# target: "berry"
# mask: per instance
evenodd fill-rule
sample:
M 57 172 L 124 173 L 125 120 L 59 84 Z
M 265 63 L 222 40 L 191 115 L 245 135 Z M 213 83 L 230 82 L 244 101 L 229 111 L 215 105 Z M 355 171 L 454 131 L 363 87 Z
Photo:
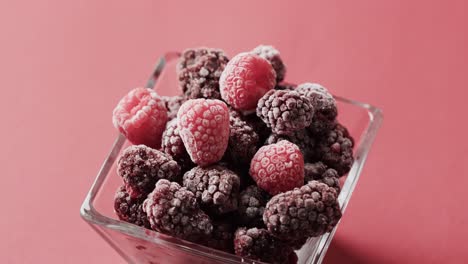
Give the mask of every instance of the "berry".
M 293 249 L 283 242 L 271 235 L 268 231 L 264 229 L 252 228 L 248 229 L 244 228 L 240 228 L 235 232 L 234 239 L 234 247 L 236 255 L 257 261 L 261 261 L 271 263 L 288 263 L 291 254 L 294 254 Z
M 262 219 L 265 206 L 269 199 L 269 194 L 259 188 L 255 185 L 251 185 L 241 192 L 239 196 L 239 206 L 238 213 L 239 219 L 242 224 L 246 226 L 253 227 L 263 227 L 263 219 Z
M 296 145 L 286 140 L 283 140 L 277 143 L 261 147 L 254 156 L 251 163 L 250 174 L 259 187 L 271 194 L 276 195 L 277 193 L 284 192 L 303 185 L 304 181 L 304 162 L 302 153 Z
M 181 166 L 184 171 L 194 166 L 187 152 L 180 136 L 179 129 L 177 125 L 177 119 L 173 119 L 167 123 L 166 129 L 163 134 L 162 139 L 162 150 L 167 154 L 171 156 Z
M 114 198 L 114 209 L 116 213 L 120 220 L 124 221 L 141 226 L 147 228 L 151 228 L 145 212 L 143 212 L 142 205 L 143 202 L 146 197 L 144 197 L 137 199 L 131 198 L 127 191 L 126 192 L 125 186 L 120 186 L 117 191 Z
M 196 201 L 194 194 L 185 188 L 176 183 L 164 179 L 158 181 L 154 190 L 143 203 L 143 209 L 146 213 L 152 229 L 158 231 L 184 239 L 192 241 L 197 241 L 205 239 L 211 235 L 213 228 L 211 220 L 199 207 Z
M 180 95 L 176 96 L 162 96 L 161 98 L 165 104 L 166 108 L 168 112 L 168 120 L 171 120 L 177 117 L 177 113 L 180 107 L 185 101 L 185 100 L 184 96 Z
M 304 160 L 311 160 L 314 155 L 313 150 L 315 146 L 315 140 L 310 134 L 307 130 L 300 130 L 295 132 L 288 136 L 286 135 L 282 135 L 272 134 L 266 139 L 265 144 L 273 144 L 278 142 L 282 140 L 287 140 L 294 144 L 296 144 L 304 155 Z
M 255 109 L 257 102 L 264 94 L 275 86 L 276 82 L 276 74 L 270 63 L 266 60 L 260 57 L 250 53 L 240 53 L 230 60 L 226 66 L 220 78 L 219 84 L 222 98 L 235 109 L 241 111 L 251 111 Z
M 337 199 L 337 195 L 336 191 L 325 184 L 315 181 L 311 181 L 299 188 L 276 195 L 267 203 L 263 217 L 264 222 L 270 232 L 275 236 L 281 239 L 289 241 L 297 241 L 305 238 L 318 236 L 331 231 L 338 222 L 341 217 L 341 213 Z
M 233 244 L 234 238 L 234 233 L 236 229 L 236 225 L 233 222 L 231 216 L 225 217 L 221 219 L 213 220 L 213 229 L 211 237 L 206 240 L 203 244 L 210 247 L 230 253 L 234 253 L 234 248 Z
M 339 176 L 336 170 L 327 167 L 324 163 L 320 162 L 313 163 L 305 163 L 304 168 L 304 177 L 305 183 L 314 180 L 327 184 L 330 187 L 334 188 L 337 192 L 339 194 L 341 190 L 339 179 Z
M 297 85 L 285 82 L 281 82 L 283 83 L 278 83 L 275 87 L 274 89 L 277 90 L 295 90 Z
M 311 124 L 309 128 L 313 134 L 319 135 L 323 134 L 327 132 L 333 128 L 335 124 L 337 115 L 338 114 L 336 102 L 332 95 L 328 91 L 327 89 L 319 84 L 313 83 L 303 83 L 297 87 L 296 91 L 309 99 L 315 109 L 315 113 Z
M 173 181 L 179 180 L 180 176 L 180 166 L 170 156 L 160 151 L 148 147 L 144 145 L 134 145 L 125 149 L 119 159 L 117 165 L 117 172 L 123 179 L 126 189 L 132 198 L 137 198 L 149 194 L 154 188 L 155 183 L 159 179 L 167 179 Z
M 282 135 L 289 135 L 298 130 L 301 130 L 309 126 L 312 120 L 314 113 L 314 109 L 308 98 L 302 96 L 298 93 L 294 91 L 282 90 L 271 90 L 264 95 L 258 102 L 256 113 L 272 130 L 274 133 Z
M 185 173 L 183 177 L 183 186 L 194 193 L 196 198 L 205 209 L 216 214 L 222 214 L 236 210 L 238 206 L 238 198 L 240 183 L 240 178 L 232 171 L 224 167 L 217 165 L 203 168 L 201 167 L 196 167 Z
M 253 50 L 251 51 L 255 54 L 269 61 L 276 73 L 276 80 L 277 82 L 281 82 L 284 78 L 286 72 L 286 68 L 280 56 L 280 55 L 279 51 L 274 48 L 274 47 L 266 45 L 259 45 Z
M 228 144 L 230 130 L 229 129 L 229 114 L 228 109 L 225 103 L 219 100 L 205 99 L 192 99 L 185 102 L 178 111 L 178 121 L 179 133 L 190 156 L 192 161 L 201 166 L 206 166 L 219 161 L 223 156 Z
M 323 161 L 327 166 L 332 168 L 336 170 L 340 176 L 342 176 L 349 172 L 351 168 L 354 161 L 353 155 L 353 151 L 354 141 L 345 127 L 340 124 L 336 124 L 334 128 L 319 139 L 316 150 L 321 161 Z
M 259 136 L 255 131 L 252 125 L 245 121 L 239 116 L 230 115 L 230 133 L 228 147 L 225 154 L 228 160 L 233 163 L 234 166 L 241 166 L 248 167 L 250 166 L 250 162 L 255 153 L 256 153 L 259 142 Z
M 177 67 L 179 84 L 184 93 L 186 98 L 190 99 L 201 98 L 208 98 L 219 99 L 221 98 L 219 90 L 219 79 L 221 74 L 229 60 L 222 50 L 203 48 L 199 48 L 195 49 L 188 49 L 183 52 Z
M 163 102 L 154 90 L 146 88 L 137 88 L 132 90 L 120 100 L 113 112 L 113 124 L 128 140 L 134 144 L 144 144 L 150 147 L 159 148 L 161 141 L 161 136 L 164 130 L 167 120 L 167 111 Z

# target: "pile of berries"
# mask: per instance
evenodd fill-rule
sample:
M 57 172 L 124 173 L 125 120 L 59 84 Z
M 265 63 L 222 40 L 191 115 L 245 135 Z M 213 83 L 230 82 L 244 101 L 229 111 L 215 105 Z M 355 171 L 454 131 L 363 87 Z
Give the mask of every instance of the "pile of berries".
M 320 84 L 306 83 L 298 85 L 283 82 L 287 70 L 278 51 L 272 47 L 261 45 L 249 52 L 243 52 L 229 59 L 222 50 L 205 48 L 189 49 L 183 52 L 177 68 L 181 94 L 173 97 L 160 97 L 154 90 L 146 88 L 134 89 L 121 99 L 113 113 L 113 124 L 133 145 L 123 151 L 117 162 L 117 172 L 124 182 L 116 191 L 113 207 L 120 220 L 257 261 L 277 263 L 292 263 L 298 259 L 293 250 L 300 248 L 308 239 L 331 231 L 342 216 L 337 198 L 341 189 L 339 178 L 348 173 L 354 161 L 353 154 L 354 141 L 345 127 L 336 120 L 338 113 L 335 98 Z

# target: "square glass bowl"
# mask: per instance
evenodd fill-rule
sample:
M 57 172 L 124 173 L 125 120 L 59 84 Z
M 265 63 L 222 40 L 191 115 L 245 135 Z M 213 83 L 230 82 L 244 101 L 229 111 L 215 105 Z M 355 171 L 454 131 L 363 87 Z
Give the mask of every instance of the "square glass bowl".
M 105 240 L 129 263 L 145 263 L 149 264 L 162 263 L 168 263 L 172 264 L 185 263 L 197 264 L 202 263 L 261 263 L 193 243 L 118 220 L 113 210 L 113 198 L 116 190 L 123 182 L 116 172 L 116 160 L 122 150 L 129 144 L 121 133 L 115 141 L 81 207 L 81 215 L 100 236 Z M 373 106 L 336 96 L 339 112 L 339 119 L 349 130 L 355 141 L 355 161 L 348 175 L 341 178 L 342 190 L 339 196 L 339 202 L 343 214 L 357 183 L 367 156 L 382 120 L 382 114 L 380 110 Z M 180 54 L 173 52 L 164 55 L 157 64 L 146 86 L 158 90 L 159 87 L 164 87 L 167 93 L 161 95 L 175 95 L 178 90 L 175 68 L 176 61 Z M 337 229 L 338 225 L 331 232 L 321 236 L 309 239 L 301 249 L 296 251 L 299 258 L 298 263 L 321 263 Z

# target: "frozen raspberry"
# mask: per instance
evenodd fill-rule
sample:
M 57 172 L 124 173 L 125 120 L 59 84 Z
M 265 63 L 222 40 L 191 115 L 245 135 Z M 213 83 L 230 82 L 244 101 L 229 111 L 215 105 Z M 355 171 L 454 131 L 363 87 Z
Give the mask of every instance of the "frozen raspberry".
M 203 244 L 210 247 L 230 253 L 234 253 L 234 245 L 233 247 L 234 234 L 236 227 L 231 216 L 225 217 L 217 220 L 213 220 L 213 229 L 211 237 L 206 240 Z
M 303 156 L 299 148 L 294 144 L 286 140 L 283 140 L 274 144 L 264 146 L 259 149 L 251 161 L 250 174 L 259 187 L 271 194 L 276 195 L 277 193 L 284 192 L 303 185 L 304 181 L 304 163 Z
M 189 49 L 184 51 L 177 66 L 179 84 L 187 99 L 205 98 L 221 99 L 219 88 L 219 79 L 221 74 L 229 60 L 222 50 L 203 48 L 199 48 L 195 49 Z
M 244 166 L 248 167 L 252 158 L 256 152 L 259 144 L 259 136 L 255 131 L 252 125 L 245 121 L 239 116 L 230 115 L 230 133 L 228 147 L 225 154 L 228 161 L 232 162 L 234 166 Z
M 146 88 L 136 88 L 131 91 L 125 96 L 120 101 L 113 112 L 113 124 L 121 133 L 125 135 L 128 140 L 134 144 L 144 144 L 150 147 L 159 148 L 161 141 L 161 137 L 167 121 L 167 111 L 163 102 L 154 90 Z
M 252 228 L 248 229 L 244 228 L 240 228 L 235 232 L 234 241 L 234 247 L 236 255 L 258 261 L 283 264 L 284 263 L 289 263 L 290 255 L 294 253 L 293 249 L 283 242 L 271 235 L 268 231 L 264 229 Z
M 326 88 L 319 84 L 313 83 L 303 83 L 297 87 L 296 91 L 309 99 L 315 109 L 315 113 L 311 124 L 309 128 L 313 134 L 320 135 L 326 133 L 334 127 L 336 118 L 338 113 L 337 108 L 336 101 Z
M 340 124 L 336 124 L 334 128 L 319 139 L 317 146 L 317 150 L 320 160 L 324 162 L 327 166 L 332 168 L 336 170 L 340 176 L 347 174 L 351 168 L 354 161 L 353 155 L 353 151 L 354 141 L 345 127 Z
M 260 57 L 250 53 L 240 53 L 230 60 L 226 66 L 220 78 L 220 89 L 222 98 L 235 109 L 241 111 L 246 111 L 246 112 L 255 110 L 258 101 L 264 94 L 275 86 L 276 82 L 276 74 L 270 63 L 266 60 Z
M 211 220 L 199 207 L 194 194 L 185 188 L 174 182 L 170 182 L 164 179 L 158 181 L 154 190 L 143 203 L 143 209 L 146 213 L 152 229 L 158 231 L 184 239 L 192 241 L 197 241 L 206 239 L 211 235 L 213 228 Z
M 179 133 L 190 156 L 192 161 L 201 166 L 206 166 L 219 161 L 223 156 L 228 144 L 230 130 L 229 127 L 229 114 L 228 109 L 225 103 L 219 100 L 203 99 L 192 99 L 185 102 L 178 111 L 178 121 Z
M 295 89 L 297 85 L 285 82 L 281 82 L 283 83 L 278 83 L 275 87 L 274 89 L 277 90 L 293 90 Z
M 308 98 L 302 96 L 298 93 L 294 91 L 282 90 L 273 90 L 266 93 L 258 102 L 256 113 L 272 130 L 275 134 L 286 135 L 291 134 L 297 130 L 301 130 L 309 126 L 312 120 L 314 113 L 314 109 Z
M 278 142 L 282 140 L 287 140 L 297 145 L 303 154 L 305 161 L 312 159 L 314 155 L 313 151 L 315 146 L 315 140 L 306 129 L 293 132 L 291 135 L 283 135 L 271 134 L 266 140 L 265 144 L 273 144 Z
M 165 105 L 168 112 L 168 120 L 171 120 L 177 117 L 178 110 L 185 100 L 184 96 L 180 95 L 178 96 L 163 96 L 161 97 Z
M 148 147 L 144 145 L 134 145 L 125 149 L 119 159 L 117 165 L 117 172 L 123 179 L 126 189 L 132 198 L 137 198 L 149 194 L 154 188 L 155 183 L 159 179 L 167 179 L 172 181 L 176 181 L 180 179 L 180 166 L 168 155 L 160 151 Z
M 146 197 L 135 199 L 130 197 L 125 188 L 125 186 L 120 186 L 117 191 L 114 198 L 114 209 L 116 213 L 120 220 L 124 221 L 141 226 L 147 228 L 151 228 L 145 212 L 143 212 L 142 205 L 143 202 Z
M 337 192 L 339 194 L 341 190 L 339 179 L 339 176 L 336 170 L 327 167 L 324 163 L 320 162 L 313 163 L 305 163 L 304 168 L 304 177 L 305 183 L 314 180 L 327 184 L 330 187 L 334 188 Z
M 263 217 L 264 222 L 270 232 L 275 236 L 281 239 L 289 241 L 297 241 L 309 237 L 318 236 L 331 231 L 338 222 L 341 217 L 341 213 L 337 199 L 337 195 L 336 191 L 325 184 L 315 181 L 311 181 L 299 188 L 276 195 L 267 203 Z
M 246 226 L 253 227 L 263 227 L 263 219 L 262 219 L 265 206 L 269 199 L 269 194 L 259 188 L 255 185 L 251 185 L 241 192 L 239 196 L 239 206 L 238 213 L 239 219 L 242 224 Z
M 187 152 L 184 145 L 179 133 L 179 129 L 177 125 L 177 119 L 173 119 L 167 123 L 166 129 L 163 134 L 162 139 L 162 149 L 165 153 L 169 155 L 181 166 L 184 171 L 194 166 L 188 153 Z
M 185 173 L 183 177 L 183 186 L 194 193 L 201 205 L 209 211 L 218 214 L 222 214 L 236 210 L 238 206 L 238 199 L 240 183 L 240 178 L 232 171 L 224 167 L 217 165 L 206 167 L 207 168 L 196 167 Z
M 277 82 L 281 82 L 284 78 L 286 72 L 286 68 L 280 56 L 280 55 L 279 51 L 274 48 L 274 47 L 266 45 L 258 45 L 252 52 L 257 55 L 269 61 L 276 73 L 276 80 Z

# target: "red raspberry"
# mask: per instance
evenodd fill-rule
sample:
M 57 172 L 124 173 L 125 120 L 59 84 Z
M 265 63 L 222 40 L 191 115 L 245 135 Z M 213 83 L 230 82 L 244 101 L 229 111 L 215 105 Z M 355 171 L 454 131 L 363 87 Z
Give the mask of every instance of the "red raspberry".
M 272 90 L 276 83 L 276 74 L 270 63 L 266 60 L 258 56 L 251 53 L 240 53 L 229 61 L 220 77 L 220 85 L 221 97 L 230 105 L 237 110 L 244 111 L 251 111 L 255 109 L 257 105 L 257 102 L 267 91 Z
M 134 144 L 143 144 L 153 148 L 159 148 L 161 143 L 161 137 L 167 121 L 167 111 L 164 103 L 155 91 L 147 88 L 136 88 L 131 91 L 125 96 L 120 101 L 113 112 L 113 121 L 114 125 L 120 132 L 126 136 L 128 140 Z
M 259 149 L 251 161 L 250 174 L 256 182 L 258 186 L 273 195 L 290 190 L 303 185 L 304 183 L 304 163 L 303 156 L 299 148 L 294 144 L 286 140 L 283 140 L 278 143 L 264 146 Z
M 219 100 L 213 99 L 193 99 L 185 102 L 178 111 L 178 124 L 180 136 L 193 162 L 201 166 L 206 166 L 219 161 L 223 156 L 226 150 L 228 143 L 230 131 L 229 124 L 229 114 L 228 109 L 225 103 Z

